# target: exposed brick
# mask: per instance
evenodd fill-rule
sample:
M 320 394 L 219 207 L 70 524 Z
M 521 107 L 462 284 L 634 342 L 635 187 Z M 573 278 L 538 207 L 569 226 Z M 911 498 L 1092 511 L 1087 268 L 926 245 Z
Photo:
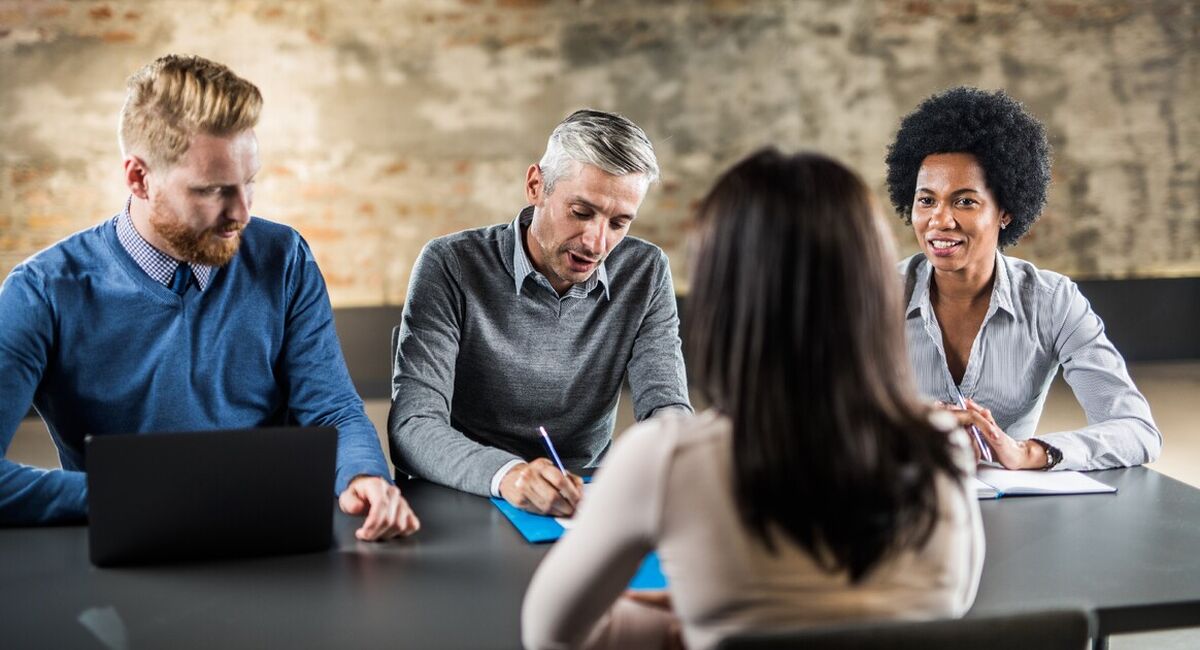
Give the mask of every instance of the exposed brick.
M 111 43 L 124 43 L 136 40 L 136 33 L 126 30 L 110 30 L 101 34 L 101 38 L 104 42 Z
M 0 8 L 0 27 L 7 29 L 11 29 L 15 27 L 19 27 L 25 24 L 25 13 L 18 9 L 12 8 L 10 9 Z
M 913 0 L 906 3 L 906 7 L 907 13 L 918 16 L 931 16 L 934 12 L 933 3 L 928 0 Z
M 60 3 L 47 6 L 39 7 L 37 14 L 38 18 L 43 19 L 48 19 L 61 18 L 67 16 L 70 12 L 69 5 Z
M 549 4 L 549 0 L 497 0 L 497 7 L 504 9 L 530 9 L 542 7 Z
M 1053 2 L 1046 4 L 1045 9 L 1047 14 L 1055 18 L 1064 19 L 1072 19 L 1078 16 L 1081 8 L 1075 3 L 1069 3 Z
M 685 240 L 696 203 L 724 168 L 764 144 L 823 151 L 853 164 L 877 193 L 883 192 L 883 155 L 901 117 L 932 92 L 960 82 L 1007 88 L 1045 122 L 1056 145 L 1055 175 L 1045 216 L 1013 253 L 1051 269 L 1083 277 L 1200 274 L 1200 234 L 1191 197 L 1200 164 L 1195 84 L 1189 82 L 1200 52 L 1185 45 L 1199 21 L 1193 2 L 1107 0 L 1051 0 L 1047 3 L 1000 0 L 867 0 L 851 10 L 833 10 L 838 3 L 657 0 L 650 2 L 471 0 L 438 3 L 250 0 L 171 2 L 0 2 L 0 104 L 10 108 L 0 126 L 6 157 L 0 164 L 0 274 L 36 250 L 113 213 L 121 199 L 114 129 L 121 88 L 142 57 L 183 47 L 219 57 L 263 88 L 267 103 L 259 133 L 264 167 L 254 213 L 295 226 L 310 239 L 338 305 L 403 300 L 410 266 L 426 240 L 444 233 L 509 220 L 522 205 L 524 170 L 539 157 L 550 129 L 560 117 L 585 104 L 623 112 L 646 127 L 659 154 L 663 178 L 648 194 L 632 233 L 652 239 L 671 253 L 680 286 L 686 286 Z M 178 13 L 203 6 L 204 26 L 181 33 Z M 910 229 L 889 218 L 903 255 L 915 251 Z

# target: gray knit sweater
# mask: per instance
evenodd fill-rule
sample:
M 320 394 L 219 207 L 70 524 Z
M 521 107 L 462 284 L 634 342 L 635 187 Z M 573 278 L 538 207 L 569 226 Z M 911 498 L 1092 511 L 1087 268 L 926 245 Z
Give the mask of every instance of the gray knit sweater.
M 625 237 L 588 282 L 577 285 L 560 298 L 543 275 L 533 270 L 518 236 L 532 214 L 528 207 L 514 222 L 447 235 L 427 244 L 413 267 L 394 363 L 389 433 L 393 461 L 402 471 L 471 493 L 488 495 L 492 476 L 510 460 L 544 457 L 536 428 L 546 426 L 566 467 L 576 469 L 596 465 L 611 442 L 622 379 L 627 375 L 638 421 L 666 407 L 690 410 L 675 298 L 667 257 L 659 247 L 634 237 Z

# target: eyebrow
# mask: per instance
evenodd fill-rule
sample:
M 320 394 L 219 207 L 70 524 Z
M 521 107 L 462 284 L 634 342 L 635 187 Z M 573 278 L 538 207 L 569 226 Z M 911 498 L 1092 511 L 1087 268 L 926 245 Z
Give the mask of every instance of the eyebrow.
M 981 194 L 982 190 L 970 187 L 964 187 L 951 191 L 950 195 L 960 194 L 966 192 Z M 927 192 L 933 194 L 937 194 L 933 190 L 923 187 L 916 188 L 916 192 Z
M 602 208 L 596 205 L 579 195 L 573 195 L 570 200 L 571 203 L 578 203 L 596 212 L 603 212 Z M 635 218 L 633 215 L 623 214 L 613 215 L 609 218 L 616 219 L 624 218 L 631 221 Z
M 221 187 L 219 188 L 231 187 L 242 184 L 238 182 L 216 182 L 204 184 L 190 185 L 188 187 L 192 189 L 203 189 Z M 256 180 L 258 175 L 263 171 L 261 167 L 248 176 L 242 183 L 246 183 Z

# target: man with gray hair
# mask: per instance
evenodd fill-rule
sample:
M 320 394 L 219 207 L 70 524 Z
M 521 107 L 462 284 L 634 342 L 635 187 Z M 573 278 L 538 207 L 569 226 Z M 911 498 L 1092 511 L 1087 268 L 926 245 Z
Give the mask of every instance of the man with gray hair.
M 643 130 L 621 115 L 581 109 L 567 117 L 551 134 L 544 157 L 527 169 L 524 188 L 528 204 L 512 222 L 448 235 L 429 242 L 414 265 L 394 359 L 389 429 L 393 461 L 406 472 L 467 492 L 502 497 L 517 507 L 540 513 L 569 517 L 583 493 L 578 476 L 558 470 L 538 431 L 543 426 L 568 471 L 596 465 L 611 442 L 622 379 L 627 375 L 638 421 L 667 408 L 690 411 L 672 279 L 667 258 L 661 248 L 626 235 L 658 170 L 652 145 Z

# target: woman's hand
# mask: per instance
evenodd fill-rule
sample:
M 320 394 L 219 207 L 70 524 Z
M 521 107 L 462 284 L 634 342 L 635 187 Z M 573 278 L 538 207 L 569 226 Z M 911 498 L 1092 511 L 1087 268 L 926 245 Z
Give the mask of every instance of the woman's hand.
M 624 597 L 640 604 L 668 611 L 672 611 L 672 605 L 669 591 L 665 590 L 628 590 L 624 592 Z
M 673 615 L 672 604 L 669 591 L 665 590 L 626 590 L 622 596 L 626 599 L 646 607 L 667 612 Z M 685 647 L 682 634 L 682 628 L 678 618 L 674 617 L 667 630 L 661 650 L 684 650 Z
M 1044 469 L 1047 463 L 1046 450 L 1040 445 L 1031 441 L 1018 441 L 1007 435 L 996 423 L 989 409 L 983 407 L 972 400 L 967 398 L 965 409 L 947 406 L 948 410 L 956 416 L 963 427 L 975 426 L 980 432 L 985 443 L 993 450 L 993 459 L 1007 469 Z M 977 459 L 980 452 L 976 449 Z

